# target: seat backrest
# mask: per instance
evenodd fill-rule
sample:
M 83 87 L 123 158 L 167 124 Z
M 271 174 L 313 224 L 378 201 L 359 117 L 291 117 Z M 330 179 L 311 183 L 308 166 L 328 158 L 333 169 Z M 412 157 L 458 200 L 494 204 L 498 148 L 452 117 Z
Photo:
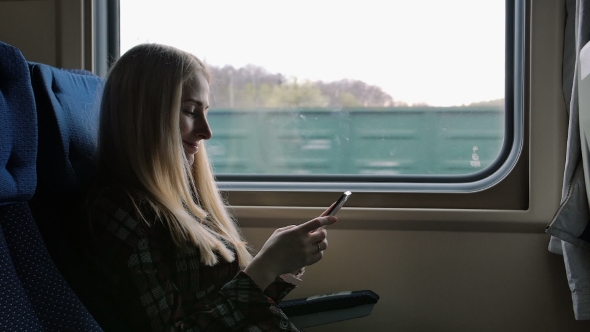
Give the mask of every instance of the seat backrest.
M 94 172 L 94 157 L 96 149 L 96 136 L 98 121 L 98 108 L 103 80 L 92 74 L 83 74 L 53 67 L 48 65 L 29 62 L 29 66 L 36 106 L 36 111 L 39 127 L 39 151 L 37 157 L 37 185 L 35 193 L 29 203 L 36 222 L 52 258 L 66 279 L 78 293 L 84 290 L 75 283 L 87 279 L 85 265 L 90 263 L 83 252 L 82 233 L 88 228 L 85 217 L 81 208 Z
M 35 194 L 30 202 L 31 209 L 49 252 L 61 273 L 100 325 L 111 330 L 125 330 L 125 318 L 110 310 L 111 305 L 104 296 L 97 291 L 103 280 L 98 279 L 91 257 L 85 251 L 89 228 L 83 207 L 88 190 L 94 178 L 99 108 L 104 80 L 89 72 L 77 70 L 66 70 L 39 63 L 29 62 L 29 66 L 34 94 L 39 125 L 39 150 L 37 162 L 37 186 Z
M 0 295 L 0 330 L 31 331 L 102 331 L 99 326 L 64 279 L 52 260 L 45 246 L 30 209 L 28 201 L 33 198 L 37 183 L 36 163 L 38 148 L 38 122 L 28 64 L 19 50 L 5 43 L 0 42 L 0 281 L 2 288 Z

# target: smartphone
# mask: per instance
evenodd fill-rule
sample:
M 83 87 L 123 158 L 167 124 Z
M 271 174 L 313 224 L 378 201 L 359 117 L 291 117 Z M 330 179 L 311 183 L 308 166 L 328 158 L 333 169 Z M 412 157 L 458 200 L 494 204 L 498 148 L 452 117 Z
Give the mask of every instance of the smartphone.
M 348 199 L 350 197 L 351 193 L 350 191 L 345 191 L 331 208 L 326 215 L 327 216 L 332 216 L 336 215 L 336 214 L 345 203 Z

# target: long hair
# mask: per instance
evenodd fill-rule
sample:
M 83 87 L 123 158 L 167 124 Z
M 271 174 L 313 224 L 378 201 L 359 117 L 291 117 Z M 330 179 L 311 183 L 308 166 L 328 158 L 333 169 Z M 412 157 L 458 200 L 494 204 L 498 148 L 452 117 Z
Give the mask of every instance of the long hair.
M 211 266 L 218 262 L 217 251 L 227 262 L 236 259 L 234 254 L 224 243 L 232 245 L 236 251 L 239 265 L 243 267 L 249 263 L 252 257 L 235 222 L 229 214 L 214 179 L 204 142 L 202 142 L 193 165 L 189 164 L 183 150 L 179 124 L 180 116 L 182 88 L 198 72 L 202 72 L 209 83 L 210 75 L 204 64 L 194 55 L 169 46 L 154 44 L 141 44 L 127 51 L 110 70 L 105 85 L 101 104 L 98 143 L 98 168 L 100 172 L 133 194 L 128 197 L 137 201 L 136 194 L 149 203 L 169 231 L 177 247 L 196 246 L 200 251 L 203 264 Z M 147 223 L 141 212 L 137 211 L 142 219 Z M 132 201 L 136 207 L 140 202 Z

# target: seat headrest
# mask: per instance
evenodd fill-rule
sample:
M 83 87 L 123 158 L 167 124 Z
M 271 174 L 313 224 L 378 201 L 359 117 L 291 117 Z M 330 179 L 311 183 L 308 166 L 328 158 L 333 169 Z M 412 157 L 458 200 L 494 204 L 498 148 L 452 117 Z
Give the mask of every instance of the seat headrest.
M 32 84 L 34 89 L 39 127 L 38 182 L 37 188 L 47 193 L 57 194 L 72 193 L 80 187 L 87 186 L 92 178 L 96 149 L 100 99 L 104 80 L 90 72 L 59 69 L 51 66 L 37 63 L 29 62 Z
M 0 41 L 0 204 L 27 201 L 32 197 L 35 191 L 37 178 L 36 177 L 37 133 L 37 119 L 35 109 L 35 105 L 29 72 L 26 60 L 18 49 Z

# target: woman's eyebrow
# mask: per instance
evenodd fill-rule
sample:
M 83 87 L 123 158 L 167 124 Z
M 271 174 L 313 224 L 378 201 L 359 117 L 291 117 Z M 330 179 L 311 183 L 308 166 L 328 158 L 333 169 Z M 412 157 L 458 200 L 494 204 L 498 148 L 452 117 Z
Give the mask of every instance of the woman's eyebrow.
M 206 105 L 201 101 L 197 100 L 193 98 L 188 98 L 182 101 L 183 103 L 187 102 L 191 102 L 195 103 L 198 107 L 202 107 L 206 110 L 210 108 L 208 107 L 211 105 Z
M 188 98 L 183 101 L 184 102 L 193 102 L 199 106 L 203 106 L 203 102 L 195 99 L 193 98 Z

